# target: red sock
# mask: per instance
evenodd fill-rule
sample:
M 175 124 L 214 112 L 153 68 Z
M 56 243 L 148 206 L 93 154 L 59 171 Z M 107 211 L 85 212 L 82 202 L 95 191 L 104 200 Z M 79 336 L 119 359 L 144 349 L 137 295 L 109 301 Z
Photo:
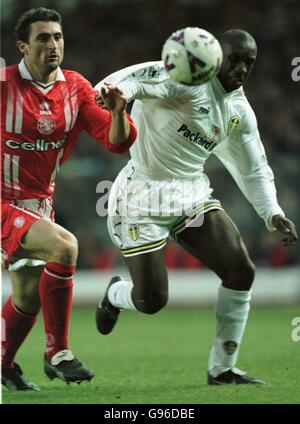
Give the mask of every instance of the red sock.
M 68 335 L 69 323 L 72 306 L 72 292 L 73 282 L 72 277 L 76 269 L 76 265 L 64 265 L 53 262 L 48 262 L 45 267 L 40 279 L 39 286 L 41 305 L 43 314 L 46 339 L 46 356 L 49 359 L 58 352 L 68 348 Z
M 26 314 L 20 311 L 14 306 L 12 296 L 11 296 L 4 305 L 2 309 L 1 337 L 2 345 L 1 359 L 2 365 L 2 369 L 13 367 L 13 363 L 16 353 L 30 331 L 37 319 L 37 315 L 32 315 Z

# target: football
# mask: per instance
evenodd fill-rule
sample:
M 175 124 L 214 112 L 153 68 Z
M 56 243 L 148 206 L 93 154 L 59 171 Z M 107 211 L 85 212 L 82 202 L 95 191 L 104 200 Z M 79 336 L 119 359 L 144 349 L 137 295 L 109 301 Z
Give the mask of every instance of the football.
M 191 85 L 198 85 L 207 81 L 213 76 L 217 74 L 221 66 L 223 58 L 223 54 L 222 49 L 217 39 L 210 33 L 203 29 L 195 27 L 187 27 L 187 28 L 179 30 L 172 34 L 166 41 L 162 50 L 162 58 L 166 70 L 171 78 L 180 83 Z

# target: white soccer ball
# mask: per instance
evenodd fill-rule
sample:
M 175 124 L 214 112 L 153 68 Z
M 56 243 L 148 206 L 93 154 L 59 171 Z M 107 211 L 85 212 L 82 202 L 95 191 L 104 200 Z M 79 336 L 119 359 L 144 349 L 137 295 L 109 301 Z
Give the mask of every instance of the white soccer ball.
M 162 54 L 162 58 L 166 70 L 171 78 L 180 83 L 191 85 L 199 85 L 210 79 L 212 76 L 217 74 L 221 66 L 223 58 L 223 54 L 222 49 L 218 41 L 212 34 L 205 30 L 195 27 L 187 27 L 187 28 L 179 30 L 172 34 L 166 41 L 163 47 Z

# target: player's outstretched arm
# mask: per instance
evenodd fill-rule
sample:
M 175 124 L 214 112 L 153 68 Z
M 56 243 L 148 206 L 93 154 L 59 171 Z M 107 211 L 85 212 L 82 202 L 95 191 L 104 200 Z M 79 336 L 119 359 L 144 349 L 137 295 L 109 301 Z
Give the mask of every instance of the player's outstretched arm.
M 294 244 L 294 242 L 298 240 L 298 237 L 295 225 L 293 222 L 282 215 L 278 214 L 277 214 L 272 217 L 272 223 L 275 228 L 285 236 L 282 240 L 285 246 Z
M 101 100 L 98 95 L 96 99 L 98 104 L 102 104 L 106 109 L 110 110 L 112 119 L 111 126 L 109 133 L 109 140 L 111 144 L 121 144 L 125 142 L 128 138 L 130 134 L 130 127 L 126 110 L 127 101 L 122 92 L 117 86 L 105 83 L 105 87 L 101 87 Z

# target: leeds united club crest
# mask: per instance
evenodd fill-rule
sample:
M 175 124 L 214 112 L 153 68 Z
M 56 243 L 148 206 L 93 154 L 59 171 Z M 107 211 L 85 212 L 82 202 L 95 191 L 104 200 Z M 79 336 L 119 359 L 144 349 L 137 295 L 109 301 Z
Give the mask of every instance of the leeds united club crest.
M 130 237 L 133 241 L 136 241 L 140 234 L 140 229 L 138 225 L 136 224 L 131 224 L 128 229 L 128 233 Z

